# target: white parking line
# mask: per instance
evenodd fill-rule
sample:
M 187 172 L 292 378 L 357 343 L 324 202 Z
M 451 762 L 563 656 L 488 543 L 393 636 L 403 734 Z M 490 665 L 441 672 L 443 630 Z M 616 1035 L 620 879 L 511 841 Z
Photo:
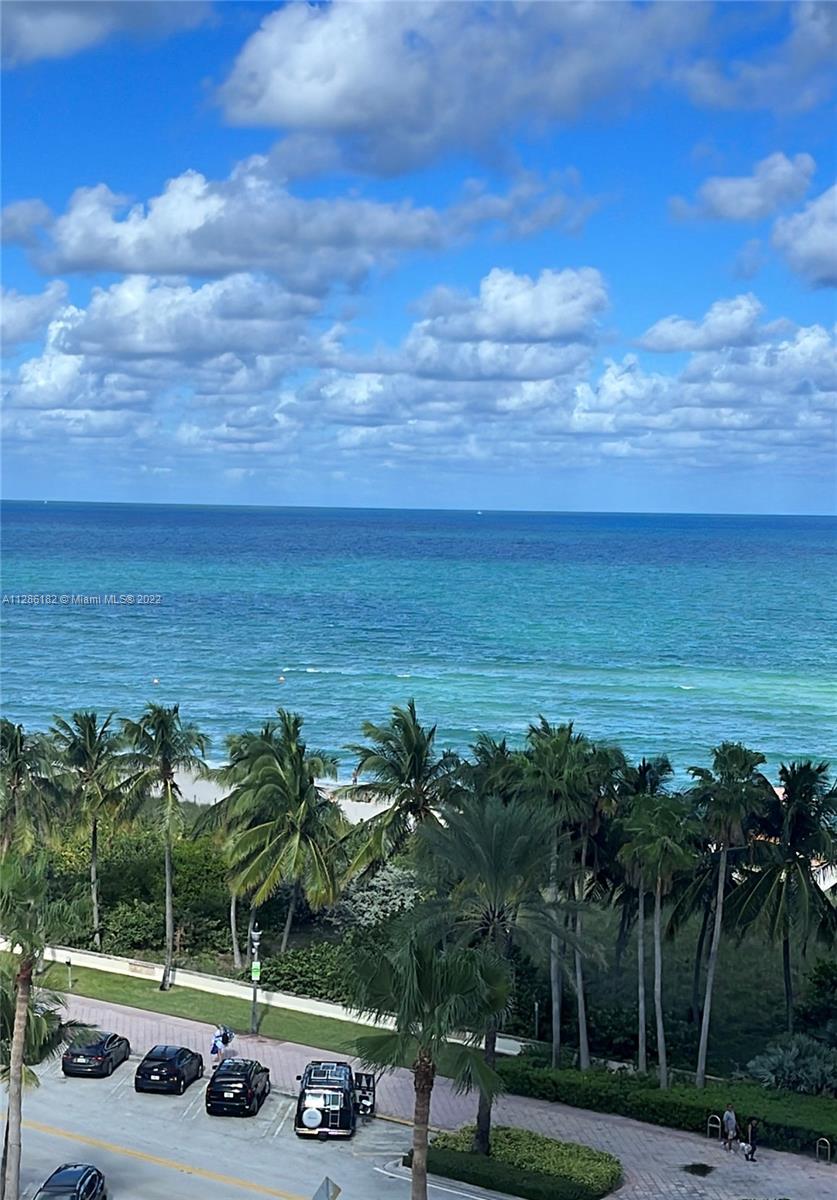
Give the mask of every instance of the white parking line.
M 187 1106 L 180 1115 L 179 1120 L 193 1119 L 197 1111 L 202 1105 L 204 1098 L 204 1090 L 199 1086 L 200 1082 L 199 1080 L 191 1085 L 194 1095 L 190 1097 Z
M 428 1190 L 443 1192 L 454 1196 L 465 1197 L 465 1200 L 475 1200 L 475 1192 L 464 1192 L 453 1188 L 428 1181 Z M 410 1175 L 403 1176 L 390 1171 L 382 1167 L 374 1167 L 375 1171 L 392 1179 L 400 1180 L 410 1185 Z
M 294 1101 L 290 1101 L 286 1106 L 274 1131 L 271 1136 L 273 1140 L 280 1135 L 289 1117 L 294 1110 L 296 1105 Z

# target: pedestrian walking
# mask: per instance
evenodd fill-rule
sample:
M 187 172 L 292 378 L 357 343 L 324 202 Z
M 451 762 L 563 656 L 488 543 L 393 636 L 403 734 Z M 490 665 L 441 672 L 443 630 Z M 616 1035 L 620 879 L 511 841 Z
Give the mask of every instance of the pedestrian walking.
M 758 1141 L 758 1127 L 759 1123 L 758 1119 L 754 1117 L 750 1117 L 747 1123 L 747 1128 L 746 1139 L 748 1147 L 745 1157 L 746 1161 L 756 1162 L 756 1153 Z
M 728 1102 L 727 1106 L 722 1118 L 722 1123 L 724 1147 L 727 1152 L 730 1152 L 736 1139 L 738 1130 L 738 1124 L 737 1119 L 732 1102 Z
M 217 1068 L 223 1060 L 226 1055 L 227 1048 L 231 1043 L 235 1036 L 232 1030 L 228 1027 L 224 1025 L 218 1025 L 214 1033 L 212 1042 L 211 1051 L 213 1062 L 213 1068 Z

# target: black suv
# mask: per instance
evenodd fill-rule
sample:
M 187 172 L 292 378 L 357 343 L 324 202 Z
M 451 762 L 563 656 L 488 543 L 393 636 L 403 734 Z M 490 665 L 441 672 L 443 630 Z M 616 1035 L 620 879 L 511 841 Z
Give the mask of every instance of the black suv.
M 207 1086 L 205 1102 L 206 1112 L 211 1115 L 234 1115 L 253 1116 L 258 1112 L 271 1090 L 269 1069 L 256 1061 L 237 1058 L 231 1058 L 222 1062 L 213 1073 Z
M 171 1045 L 157 1045 L 148 1052 L 137 1068 L 135 1075 L 134 1087 L 137 1092 L 168 1092 L 182 1095 L 190 1084 L 203 1076 L 204 1065 L 202 1056 L 188 1048 Z
M 101 1033 L 97 1041 L 72 1046 L 62 1055 L 62 1071 L 66 1076 L 79 1075 L 110 1076 L 115 1068 L 130 1057 L 131 1049 L 130 1044 L 126 1038 L 112 1033 Z
M 105 1177 L 96 1167 L 83 1164 L 63 1164 L 45 1182 L 37 1193 L 35 1200 L 107 1200 Z
M 309 1063 L 302 1076 L 297 1076 L 300 1086 L 293 1131 L 299 1136 L 319 1139 L 351 1137 L 355 1131 L 358 1117 L 372 1117 L 375 1112 L 375 1077 L 372 1073 L 355 1072 L 347 1062 L 326 1062 L 317 1060 Z

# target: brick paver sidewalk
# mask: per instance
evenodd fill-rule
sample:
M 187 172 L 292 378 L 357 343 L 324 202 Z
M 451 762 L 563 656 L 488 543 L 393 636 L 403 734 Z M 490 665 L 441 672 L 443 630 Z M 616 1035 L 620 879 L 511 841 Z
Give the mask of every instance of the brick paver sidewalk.
M 699 1136 L 611 1115 L 511 1095 L 501 1097 L 494 1106 L 498 1123 L 515 1126 L 608 1151 L 619 1157 L 625 1172 L 625 1183 L 618 1193 L 619 1200 L 837 1200 L 837 1165 L 829 1167 L 800 1156 L 760 1149 L 756 1164 L 747 1163 L 742 1155 L 726 1154 L 718 1143 Z M 213 1028 L 203 1023 L 78 997 L 66 998 L 71 1017 L 128 1037 L 135 1052 L 143 1053 L 155 1043 L 183 1043 L 203 1053 L 208 1065 Z M 310 1058 L 331 1058 L 330 1052 L 264 1038 L 239 1035 L 234 1044 L 239 1055 L 257 1058 L 270 1068 L 274 1087 L 291 1095 L 297 1092 L 296 1078 Z M 454 1128 L 474 1120 L 476 1104 L 473 1096 L 457 1096 L 447 1079 L 438 1079 L 433 1092 L 432 1121 L 439 1128 Z M 410 1121 L 413 1109 L 412 1075 L 403 1069 L 384 1077 L 378 1088 L 379 1115 Z M 710 1176 L 702 1178 L 684 1172 L 684 1165 L 702 1162 L 715 1168 Z M 219 1020 L 223 1020 L 223 999 L 219 1001 Z

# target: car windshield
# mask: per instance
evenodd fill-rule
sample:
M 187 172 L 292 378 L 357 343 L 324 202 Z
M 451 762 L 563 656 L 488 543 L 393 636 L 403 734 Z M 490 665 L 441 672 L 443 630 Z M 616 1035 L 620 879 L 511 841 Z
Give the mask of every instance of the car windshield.
M 147 1054 L 147 1059 L 155 1061 L 159 1061 L 168 1060 L 173 1058 L 179 1053 L 179 1047 L 163 1045 L 153 1047 Z
M 101 1051 L 104 1047 L 104 1041 L 100 1041 L 95 1043 L 80 1045 L 75 1045 L 70 1048 L 70 1052 L 74 1054 L 93 1054 Z
M 230 1076 L 242 1076 L 247 1074 L 250 1066 L 249 1062 L 242 1060 L 227 1060 L 220 1065 L 216 1073 L 217 1075 Z

